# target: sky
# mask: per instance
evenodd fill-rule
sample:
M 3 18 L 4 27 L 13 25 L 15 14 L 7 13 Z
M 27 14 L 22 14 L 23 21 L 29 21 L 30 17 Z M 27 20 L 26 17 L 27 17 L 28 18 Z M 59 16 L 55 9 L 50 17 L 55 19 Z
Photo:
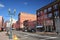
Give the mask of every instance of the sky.
M 4 16 L 3 17 L 5 21 L 8 20 L 9 20 L 10 16 L 8 14 L 9 12 L 8 11 L 9 7 L 11 9 L 11 13 L 14 13 L 14 9 L 16 9 L 15 17 L 14 15 L 13 18 L 17 20 L 18 19 L 18 15 L 20 12 L 24 12 L 32 14 L 36 14 L 36 10 L 38 10 L 38 9 L 43 7 L 48 4 L 54 1 L 55 0 L 0 0 L 0 16 Z

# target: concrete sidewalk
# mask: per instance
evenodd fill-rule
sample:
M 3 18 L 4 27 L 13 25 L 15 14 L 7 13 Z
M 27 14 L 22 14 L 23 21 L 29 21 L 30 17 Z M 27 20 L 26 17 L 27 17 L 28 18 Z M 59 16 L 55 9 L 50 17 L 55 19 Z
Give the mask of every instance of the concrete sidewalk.
M 9 40 L 8 35 L 7 37 L 6 32 L 0 32 L 0 40 Z
M 57 35 L 57 33 L 55 32 L 36 32 L 37 34 L 46 35 Z

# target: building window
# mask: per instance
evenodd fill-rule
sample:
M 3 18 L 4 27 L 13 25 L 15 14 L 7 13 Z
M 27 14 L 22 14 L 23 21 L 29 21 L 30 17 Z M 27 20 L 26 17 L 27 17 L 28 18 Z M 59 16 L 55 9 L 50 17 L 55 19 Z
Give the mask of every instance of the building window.
M 47 18 L 47 15 L 44 15 L 44 18 Z
M 38 12 L 38 16 L 40 13 L 41 12 Z
M 37 20 L 40 20 L 40 17 L 38 17 Z
M 60 6 L 60 3 L 59 4 Z
M 54 9 L 58 9 L 58 4 L 57 4 L 53 6 Z
M 45 8 L 44 13 L 47 13 L 47 9 L 46 10 Z
M 40 11 L 40 14 L 43 15 L 44 15 L 44 11 Z
M 39 13 L 38 11 L 37 16 L 40 17 L 40 12 Z
M 59 6 L 60 8 L 60 4 L 59 2 Z
M 59 16 L 59 12 L 57 11 L 55 11 L 54 14 L 54 16 Z
M 48 16 L 48 18 L 52 18 L 52 13 L 49 13 Z
M 50 12 L 52 8 L 53 7 L 49 7 L 48 10 L 48 12 Z

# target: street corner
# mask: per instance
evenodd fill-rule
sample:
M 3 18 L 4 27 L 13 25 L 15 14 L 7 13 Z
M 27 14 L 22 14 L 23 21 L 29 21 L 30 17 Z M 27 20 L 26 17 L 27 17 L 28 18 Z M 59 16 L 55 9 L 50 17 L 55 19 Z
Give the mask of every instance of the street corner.
M 5 32 L 0 32 L 0 40 L 9 40 L 8 36 L 6 36 Z M 3 37 L 3 38 L 2 39 L 2 37 Z

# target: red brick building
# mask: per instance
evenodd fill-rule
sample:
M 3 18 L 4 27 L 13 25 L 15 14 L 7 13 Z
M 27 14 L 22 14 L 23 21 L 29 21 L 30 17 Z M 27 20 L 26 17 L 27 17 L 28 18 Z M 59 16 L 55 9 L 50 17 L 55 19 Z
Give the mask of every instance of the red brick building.
M 35 27 L 36 21 L 28 21 L 28 27 Z
M 16 27 L 16 23 L 13 23 L 12 26 L 12 28 L 16 28 L 15 25 Z
M 20 28 L 19 23 L 17 20 L 15 24 L 14 22 L 12 25 L 13 28 L 18 29 Z
M 23 31 L 27 30 L 28 31 L 33 32 L 34 31 L 35 33 L 36 31 L 36 21 L 33 21 L 25 20 L 23 23 L 24 26 Z M 32 31 L 32 30 L 33 30 L 33 31 Z
M 21 28 L 25 27 L 23 26 L 23 22 L 26 20 L 32 21 L 36 20 L 36 15 L 23 12 L 22 12 L 18 14 L 18 20 L 20 27 Z
M 37 10 L 36 15 L 37 13 L 37 25 L 43 25 L 45 28 L 44 27 L 45 31 L 51 31 L 56 29 L 55 24 L 55 19 L 54 21 L 55 17 L 55 16 L 60 18 L 60 1 L 55 1 L 51 3 Z
M 1 29 L 2 27 L 3 29 L 4 20 L 2 16 L 0 16 L 0 31 Z

